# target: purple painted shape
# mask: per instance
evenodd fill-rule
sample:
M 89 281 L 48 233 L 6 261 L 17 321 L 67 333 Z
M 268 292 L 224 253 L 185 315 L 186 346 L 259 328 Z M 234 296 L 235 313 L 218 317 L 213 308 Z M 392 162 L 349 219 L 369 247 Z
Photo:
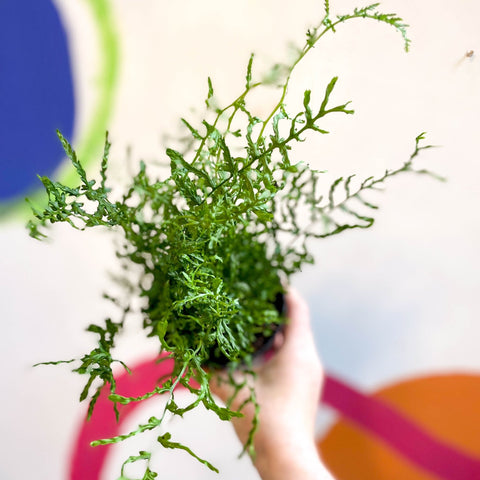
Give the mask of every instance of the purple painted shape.
M 335 409 L 340 414 L 383 441 L 417 466 L 426 470 L 444 480 L 473 480 L 480 479 L 480 460 L 463 453 L 454 447 L 436 439 L 386 403 L 382 401 L 363 394 L 335 378 L 327 375 L 324 387 L 322 398 L 323 403 Z

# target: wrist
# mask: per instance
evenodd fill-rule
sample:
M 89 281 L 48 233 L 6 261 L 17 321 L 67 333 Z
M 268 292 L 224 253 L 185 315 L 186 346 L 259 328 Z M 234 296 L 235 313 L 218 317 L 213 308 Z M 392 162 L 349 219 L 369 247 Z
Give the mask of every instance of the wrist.
M 257 453 L 254 460 L 254 464 L 263 480 L 291 480 L 299 478 L 303 480 L 325 480 L 331 478 L 322 463 L 313 439 L 311 442 L 296 442 L 292 439 L 285 442 L 278 442 L 276 447 L 271 446 L 263 449 L 257 449 Z

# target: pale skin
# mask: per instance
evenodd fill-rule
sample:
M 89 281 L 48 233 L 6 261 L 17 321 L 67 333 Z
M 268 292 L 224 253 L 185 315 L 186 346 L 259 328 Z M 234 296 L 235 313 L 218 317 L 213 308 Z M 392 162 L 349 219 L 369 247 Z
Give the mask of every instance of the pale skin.
M 252 380 L 260 408 L 260 423 L 254 439 L 255 455 L 252 460 L 262 480 L 332 480 L 319 458 L 314 439 L 315 418 L 324 377 L 321 363 L 315 346 L 311 329 L 308 306 L 295 290 L 290 289 L 286 296 L 288 322 L 283 335 L 276 339 L 276 351 L 270 360 L 255 368 L 256 378 Z M 243 417 L 231 420 L 237 435 L 242 443 L 246 442 L 251 428 L 254 411 L 254 406 L 250 402 L 242 409 Z M 213 379 L 211 383 L 212 392 L 225 402 L 233 395 L 233 388 L 225 382 Z M 243 389 L 235 398 L 231 406 L 234 410 L 238 409 L 249 395 L 248 387 Z

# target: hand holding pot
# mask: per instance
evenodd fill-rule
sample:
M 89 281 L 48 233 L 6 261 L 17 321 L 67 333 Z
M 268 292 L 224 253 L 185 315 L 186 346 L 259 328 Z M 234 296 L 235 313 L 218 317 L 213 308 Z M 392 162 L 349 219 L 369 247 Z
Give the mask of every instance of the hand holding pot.
M 263 480 L 284 480 L 297 478 L 318 480 L 331 478 L 321 463 L 314 443 L 314 427 L 319 398 L 323 381 L 323 371 L 315 346 L 311 329 L 309 311 L 305 302 L 294 290 L 290 290 L 286 296 L 288 322 L 283 334 L 276 338 L 276 351 L 270 360 L 256 368 L 256 378 L 247 379 L 253 383 L 260 408 L 260 423 L 254 438 L 255 453 L 254 464 Z M 241 410 L 244 416 L 231 421 L 240 440 L 245 443 L 252 426 L 254 415 L 254 406 L 248 402 Z M 211 381 L 211 390 L 226 403 L 234 393 L 232 386 L 218 379 Z M 231 405 L 232 410 L 238 409 L 249 395 L 249 391 L 246 387 L 236 395 Z

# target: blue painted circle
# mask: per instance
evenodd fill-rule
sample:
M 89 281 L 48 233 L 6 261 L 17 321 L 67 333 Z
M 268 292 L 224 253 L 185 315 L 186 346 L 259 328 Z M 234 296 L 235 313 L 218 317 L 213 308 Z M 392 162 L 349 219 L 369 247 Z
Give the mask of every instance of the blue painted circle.
M 40 185 L 36 175 L 51 175 L 64 157 L 63 152 L 55 132 L 59 128 L 66 137 L 71 137 L 73 129 L 74 110 L 73 84 L 66 35 L 57 12 L 50 0 L 0 0 L 0 201 L 11 200 L 24 195 L 31 189 Z

